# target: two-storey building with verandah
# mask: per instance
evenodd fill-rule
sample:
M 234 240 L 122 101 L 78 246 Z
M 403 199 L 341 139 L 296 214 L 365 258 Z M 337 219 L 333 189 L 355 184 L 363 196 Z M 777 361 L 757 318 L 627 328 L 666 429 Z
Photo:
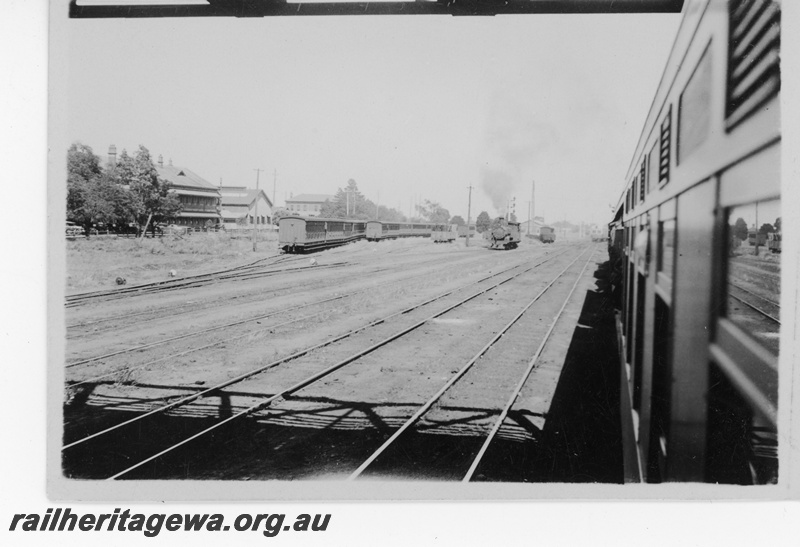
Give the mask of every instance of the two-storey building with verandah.
M 160 155 L 156 169 L 160 177 L 169 182 L 171 189 L 179 198 L 182 208 L 178 216 L 173 223 L 193 228 L 218 228 L 222 222 L 221 213 L 221 195 L 218 188 L 187 168 L 173 166 L 171 160 L 168 165 L 164 165 Z

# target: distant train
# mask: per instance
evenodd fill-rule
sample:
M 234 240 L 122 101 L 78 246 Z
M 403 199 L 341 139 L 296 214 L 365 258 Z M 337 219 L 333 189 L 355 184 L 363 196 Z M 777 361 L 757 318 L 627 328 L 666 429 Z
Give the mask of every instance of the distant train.
M 679 481 L 744 484 L 776 483 L 778 475 L 778 360 L 780 336 L 780 235 L 769 238 L 771 252 L 760 252 L 757 245 L 730 245 L 739 219 L 751 226 L 780 217 L 781 180 L 780 81 L 781 6 L 779 2 L 742 0 L 693 0 L 684 2 L 683 19 L 626 176 L 626 183 L 610 226 L 610 248 L 620 353 L 621 413 L 626 481 L 662 482 Z
M 393 239 L 405 237 L 430 237 L 433 226 L 429 224 L 388 222 L 374 221 L 366 221 L 366 239 L 369 241 L 378 241 L 386 239 Z
M 458 236 L 458 228 L 456 225 L 442 224 L 432 226 L 431 237 L 434 243 L 447 243 L 454 242 Z
M 428 224 L 349 220 L 312 217 L 287 216 L 280 219 L 279 224 L 279 249 L 288 253 L 301 253 L 312 252 L 335 247 L 363 239 L 375 241 L 405 237 L 430 237 L 432 226 Z
M 279 248 L 285 252 L 294 253 L 301 253 L 315 251 L 343 245 L 364 238 L 366 233 L 366 222 L 337 219 L 328 219 L 312 217 L 308 218 L 296 216 L 290 216 L 279 219 Z
M 753 246 L 757 245 L 760 246 L 766 246 L 767 242 L 767 234 L 762 232 L 756 233 L 756 230 L 749 230 L 747 239 L 748 245 Z
M 768 236 L 767 245 L 770 251 L 774 253 L 781 253 L 781 244 L 782 234 L 779 232 L 775 232 L 773 233 L 769 233 Z
M 602 242 L 608 239 L 607 233 L 603 231 L 600 227 L 593 226 L 590 231 L 591 241 L 596 242 Z
M 555 243 L 556 237 L 555 228 L 547 226 L 542 226 L 539 231 L 539 238 L 542 243 Z
M 465 225 L 458 225 L 458 237 L 467 237 L 467 235 L 473 237 L 477 235 L 476 223 L 471 223 L 469 226 Z
M 492 222 L 486 233 L 489 240 L 491 248 L 515 249 L 521 240 L 520 231 L 520 224 L 516 222 L 506 221 L 504 217 L 499 217 Z

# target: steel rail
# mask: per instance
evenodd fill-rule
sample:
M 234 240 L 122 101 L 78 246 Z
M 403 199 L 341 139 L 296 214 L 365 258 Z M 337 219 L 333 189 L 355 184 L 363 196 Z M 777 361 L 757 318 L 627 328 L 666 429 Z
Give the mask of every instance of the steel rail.
M 493 427 L 473 461 L 465 476 L 463 477 L 462 482 L 469 482 L 473 476 L 487 450 L 506 418 L 510 410 L 517 399 L 535 366 L 558 321 L 583 277 L 584 272 L 594 256 L 594 249 L 583 267 L 560 309 L 555 316 L 549 328 L 539 346 L 530 361 L 523 375 L 496 421 Z
M 261 278 L 299 270 L 340 267 L 349 264 L 346 262 L 340 262 L 319 266 L 308 266 L 288 268 L 258 272 L 239 272 L 235 274 L 225 274 L 205 279 L 196 279 L 190 280 L 182 279 L 168 285 L 164 284 L 128 292 L 121 291 L 106 295 L 99 295 L 95 298 L 106 297 L 101 300 L 92 300 L 92 302 L 106 302 L 115 300 L 147 295 L 181 289 L 201 287 L 224 280 L 245 280 Z M 72 308 L 79 307 L 87 302 L 82 301 L 69 301 L 65 304 L 65 308 Z M 160 283 L 169 283 L 168 280 Z
M 125 320 L 132 317 L 139 317 L 157 313 L 163 308 L 157 308 L 123 315 L 111 316 L 100 319 L 71 324 L 67 325 L 67 329 L 76 329 L 102 323 L 119 320 Z M 211 306 L 195 307 L 186 310 L 187 306 L 178 306 L 177 309 L 185 311 L 158 316 L 157 319 L 161 319 L 169 317 L 174 317 L 199 310 L 207 309 Z M 482 260 L 475 260 L 475 256 L 467 256 L 452 262 L 444 266 L 449 268 L 455 263 L 474 261 L 479 263 Z M 370 276 L 392 268 L 378 268 L 369 271 L 362 275 Z M 420 264 L 426 264 L 431 262 L 431 260 L 417 262 Z M 239 295 L 230 299 L 242 298 L 246 295 Z M 67 338 L 75 338 L 82 335 L 78 334 Z M 410 279 L 418 276 L 412 276 L 405 279 Z M 278 291 L 271 291 L 267 294 L 271 294 Z M 419 277 L 423 276 L 429 274 L 420 274 Z M 408 266 L 404 263 L 403 267 Z M 292 290 L 284 288 L 283 290 Z
M 219 428 L 236 419 L 247 416 L 268 406 L 274 401 L 292 394 L 323 378 L 358 359 L 384 346 L 418 328 L 428 322 L 474 299 L 554 258 L 560 255 L 555 255 L 501 281 L 481 290 L 430 316 L 330 366 L 271 396 L 266 399 L 203 430 L 117 473 L 105 480 L 114 480 L 210 432 Z M 394 313 L 391 317 L 404 314 L 425 304 L 421 304 L 400 312 Z M 439 299 L 465 287 L 460 287 L 428 301 L 429 302 Z M 372 322 L 376 324 L 383 323 L 386 318 Z M 488 276 L 483 280 L 500 275 L 500 273 Z M 363 330 L 372 324 L 356 329 Z M 334 341 L 330 341 L 319 345 L 327 345 Z M 195 394 L 190 398 L 196 398 L 200 394 Z M 481 282 L 479 280 L 466 286 Z M 235 382 L 226 382 L 227 386 Z M 515 266 L 505 271 L 513 269 L 519 266 Z
M 317 304 L 322 304 L 331 300 L 342 299 L 372 290 L 373 286 L 335 297 L 288 308 L 260 316 L 223 325 L 216 326 L 208 329 L 155 342 L 126 349 L 96 357 L 86 359 L 65 365 L 65 369 L 85 364 L 106 358 L 130 352 L 148 348 L 195 335 L 203 334 L 210 331 L 222 329 L 252 321 L 256 321 L 262 319 L 281 313 L 292 311 Z M 430 274 L 426 273 L 406 278 L 410 279 Z M 370 272 L 372 274 L 382 271 L 381 269 Z M 517 266 L 525 263 L 518 263 Z
M 123 288 L 107 289 L 77 293 L 65 296 L 66 301 L 72 299 L 91 298 L 97 296 L 102 296 L 115 294 L 123 292 L 129 292 L 144 288 L 179 282 L 195 278 L 207 277 L 221 274 L 228 273 L 264 265 L 258 263 L 272 258 L 279 259 L 286 258 L 282 255 L 265 257 L 252 262 L 230 268 L 183 277 L 179 279 L 175 279 L 152 282 L 135 285 L 127 286 Z M 282 262 L 282 260 L 276 260 L 274 263 Z
M 780 325 L 781 323 L 779 319 L 773 316 L 767 312 L 756 306 L 737 296 L 732 294 L 729 291 L 728 295 L 738 301 L 751 308 L 765 317 L 771 320 Z
M 106 323 L 112 321 L 125 320 L 134 317 L 153 315 L 164 309 L 164 307 L 121 315 L 106 317 L 105 318 L 67 325 L 66 329 L 76 329 L 93 325 L 100 323 Z M 186 306 L 177 306 L 178 312 L 159 316 L 153 319 L 162 319 L 175 317 L 189 313 L 207 309 L 214 306 L 206 306 L 190 308 Z M 178 287 L 170 287 L 170 289 L 175 289 L 194 288 L 201 285 L 189 284 L 189 285 Z M 251 278 L 237 277 L 236 280 L 251 279 L 256 279 L 263 276 L 255 275 Z M 66 336 L 69 340 L 83 335 L 79 333 L 71 336 Z M 139 295 L 152 294 L 160 291 L 150 291 L 146 293 L 136 293 Z M 244 295 L 239 295 L 226 300 L 231 300 L 244 297 Z M 105 299 L 103 302 L 124 298 L 125 297 Z M 227 278 L 219 278 L 214 281 L 220 281 L 227 280 Z M 334 265 L 323 265 L 322 268 L 327 268 Z M 336 263 L 335 266 L 343 265 L 346 263 Z M 266 294 L 271 294 L 278 291 L 271 291 Z M 105 331 L 110 329 L 102 329 Z M 210 303 L 215 303 L 215 300 Z M 125 325 L 130 326 L 130 323 Z
M 159 307 L 151 309 L 121 315 L 111 316 L 70 324 L 65 327 L 68 329 L 77 329 L 98 324 L 106 324 L 113 321 L 120 321 L 132 318 L 150 315 L 154 315 L 166 308 Z M 171 313 L 153 318 L 154 319 L 160 319 L 171 318 L 186 314 L 211 308 L 212 306 L 195 307 L 191 308 L 187 305 L 170 307 L 168 311 L 179 310 L 177 313 Z M 215 301 L 203 300 L 205 301 L 194 301 L 190 304 L 203 303 L 209 303 L 214 304 L 224 299 L 220 298 Z M 224 298 L 225 301 L 233 300 L 251 295 L 246 294 L 234 296 L 229 298 Z M 68 339 L 83 336 L 79 332 L 78 334 L 68 335 Z M 126 323 L 126 327 L 138 322 Z M 278 291 L 268 291 L 267 294 L 272 294 Z
M 441 397 L 455 383 L 492 347 L 502 338 L 505 334 L 533 305 L 553 284 L 561 278 L 564 274 L 589 248 L 582 251 L 575 259 L 560 272 L 507 324 L 457 372 L 425 403 L 355 470 L 349 476 L 347 480 L 352 481 L 358 477 L 391 445 L 407 430 L 419 420 Z
M 445 297 L 453 293 L 497 276 L 519 267 L 525 263 L 520 263 L 511 267 L 489 275 L 470 283 L 443 293 L 413 306 L 379 319 L 313 346 L 304 349 L 240 375 L 229 380 L 163 406 L 149 412 L 95 433 L 62 447 L 62 451 L 79 445 L 89 440 L 108 433 L 112 431 L 139 421 L 148 417 L 189 403 L 197 399 L 213 393 L 219 390 L 287 362 L 303 356 L 311 352 L 344 339 L 370 327 L 375 326 L 395 317 L 402 315 Z M 564 252 L 551 256 L 528 269 L 532 269 L 567 252 Z
M 205 283 L 224 278 L 234 278 L 238 276 L 287 271 L 297 268 L 271 270 L 259 272 L 258 268 L 277 265 L 278 261 L 268 265 L 250 264 L 232 269 L 193 275 L 172 279 L 164 280 L 117 288 L 65 296 L 66 303 L 79 303 L 100 297 L 125 295 L 129 293 L 136 294 L 154 292 L 200 283 Z
M 224 329 L 263 319 L 286 312 L 341 299 L 351 296 L 351 294 L 334 296 L 320 301 L 312 302 L 254 317 L 208 328 L 193 332 L 137 346 L 74 362 L 65 365 L 65 369 L 86 364 L 114 356 L 139 350 L 146 349 L 167 343 L 200 335 L 215 331 Z
M 67 325 L 67 329 L 74 329 L 115 320 L 123 320 L 129 318 L 156 313 L 159 310 L 146 310 L 144 311 L 122 315 L 107 317 L 106 318 Z M 242 280 L 257 279 L 264 275 L 260 273 L 256 273 L 246 272 L 232 277 L 220 277 L 213 280 L 216 281 L 222 281 L 230 279 Z M 315 270 L 326 269 L 332 267 L 347 265 L 349 263 L 343 262 L 320 265 L 314 267 Z M 169 289 L 177 288 L 192 288 L 202 286 L 193 282 L 183 286 L 169 287 Z M 198 308 L 164 316 L 158 318 L 171 317 L 198 310 Z M 276 270 L 268 273 L 279 273 L 301 269 L 304 270 L 309 268 L 291 268 L 293 269 Z M 152 294 L 161 291 L 155 290 L 145 292 L 136 294 L 138 295 Z M 383 271 L 383 269 L 378 269 L 367 273 L 371 274 Z M 124 298 L 125 297 L 105 299 L 103 302 Z M 233 298 L 239 298 L 244 297 L 241 295 Z M 202 307 L 201 309 L 206 309 L 209 307 Z M 161 290 L 168 290 L 166 288 Z
M 735 283 L 729 281 L 728 284 L 743 292 L 753 296 L 762 300 L 775 307 L 780 308 L 780 303 L 758 294 L 743 287 Z
M 262 334 L 259 332 L 249 332 L 242 334 L 202 346 L 193 348 L 185 351 L 163 357 L 141 364 L 122 368 L 114 370 L 105 374 L 76 382 L 67 384 L 67 388 L 72 388 L 82 385 L 96 382 L 105 378 L 119 374 L 131 372 L 171 359 L 177 358 L 208 349 L 256 334 Z M 263 329 L 274 329 L 316 317 L 326 312 L 318 312 L 318 313 L 305 316 L 280 323 L 263 327 Z

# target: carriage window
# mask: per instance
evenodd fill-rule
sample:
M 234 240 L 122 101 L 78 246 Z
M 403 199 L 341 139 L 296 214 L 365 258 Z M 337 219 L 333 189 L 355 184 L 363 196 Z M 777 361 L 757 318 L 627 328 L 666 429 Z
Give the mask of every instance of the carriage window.
M 671 278 L 673 274 L 674 253 L 675 243 L 675 219 L 659 222 L 659 239 L 657 271 L 661 272 Z
M 681 162 L 705 141 L 709 133 L 710 121 L 710 111 L 712 72 L 711 51 L 707 49 L 686 86 L 680 100 L 679 115 L 679 127 L 678 154 Z
M 769 200 L 728 209 L 728 250 L 726 316 L 741 328 L 749 333 L 773 354 L 778 355 L 780 318 L 781 230 L 780 200 Z

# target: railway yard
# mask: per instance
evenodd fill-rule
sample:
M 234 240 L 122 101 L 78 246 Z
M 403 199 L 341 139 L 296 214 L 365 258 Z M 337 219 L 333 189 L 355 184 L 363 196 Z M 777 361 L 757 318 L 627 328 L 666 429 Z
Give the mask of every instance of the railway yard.
M 363 241 L 311 255 L 276 254 L 216 272 L 69 295 L 66 299 L 66 347 L 62 466 L 65 477 L 84 479 L 388 480 L 621 482 L 617 356 L 614 344 L 613 307 L 603 279 L 608 256 L 605 244 L 579 241 L 546 245 L 529 240 L 513 251 L 488 250 L 481 242 L 435 245 L 428 237 L 376 242 Z

